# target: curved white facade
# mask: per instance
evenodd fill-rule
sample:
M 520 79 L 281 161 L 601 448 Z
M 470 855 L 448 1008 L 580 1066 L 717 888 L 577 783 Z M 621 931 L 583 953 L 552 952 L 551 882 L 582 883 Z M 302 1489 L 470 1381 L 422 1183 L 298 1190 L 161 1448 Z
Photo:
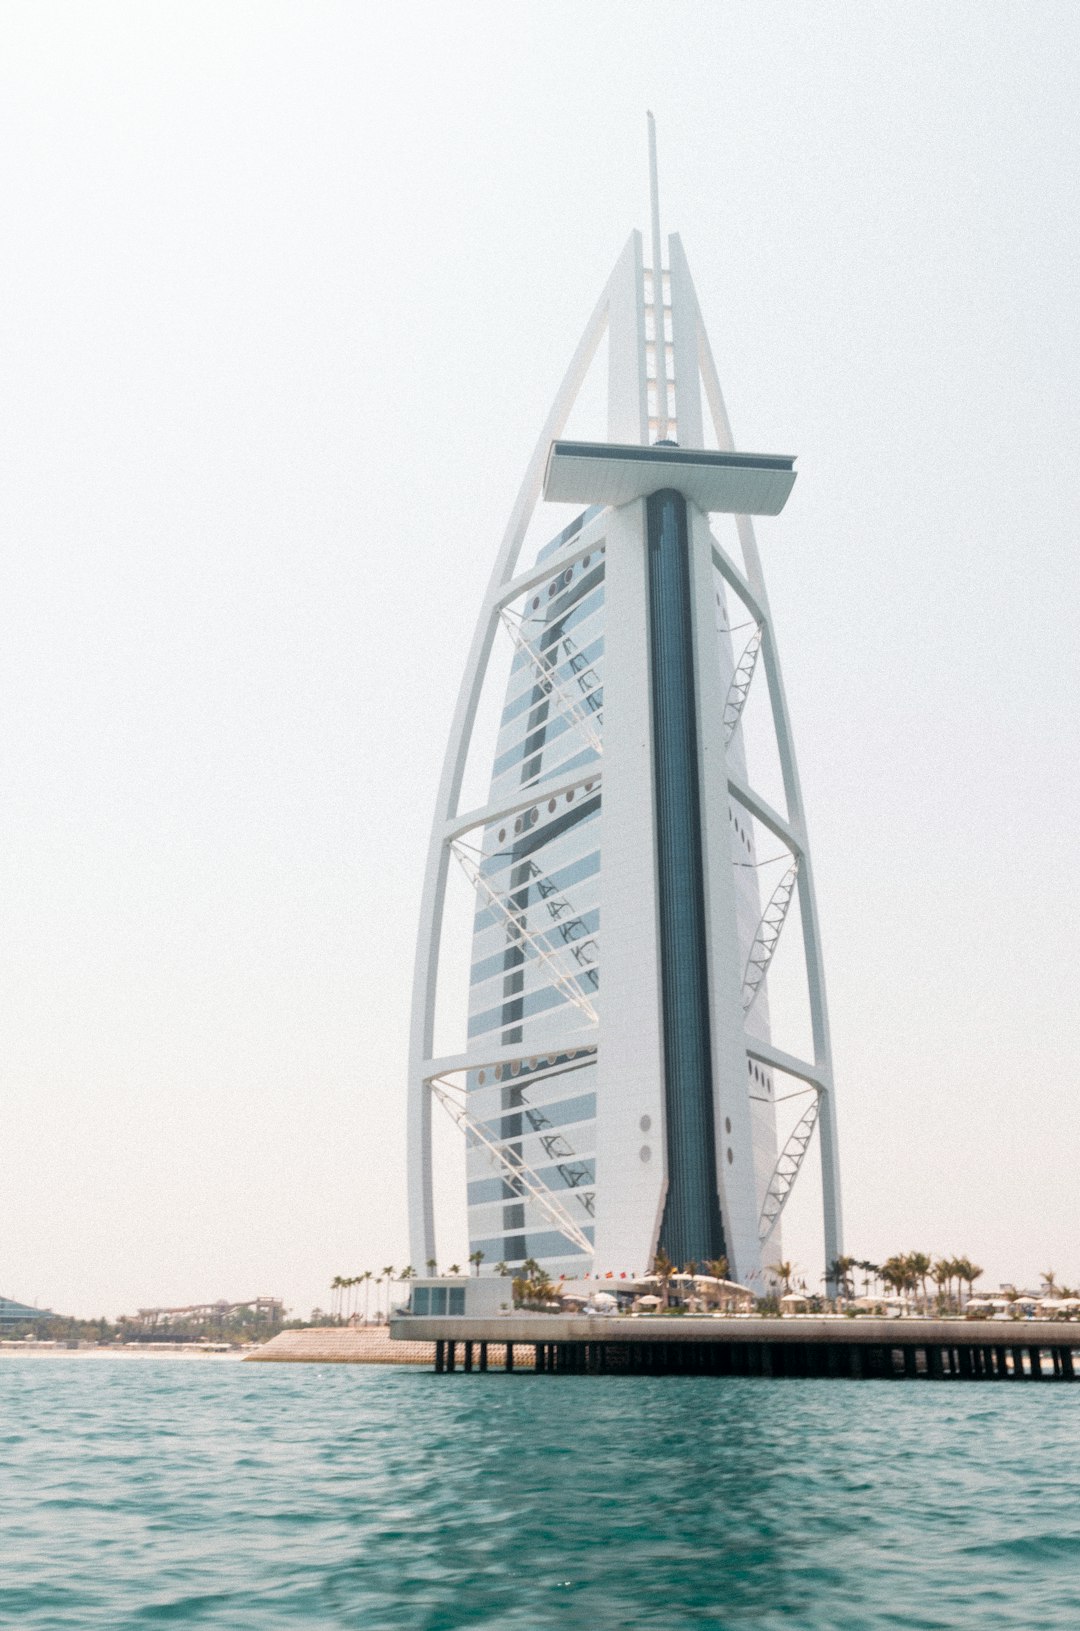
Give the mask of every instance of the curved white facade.
M 409 1193 L 412 1262 L 437 1258 L 432 1193 L 431 1105 L 446 1106 L 466 1135 L 470 1248 L 489 1266 L 537 1259 L 553 1274 L 646 1273 L 660 1244 L 683 1243 L 686 1256 L 727 1256 L 732 1276 L 750 1281 L 780 1254 L 779 1217 L 816 1123 L 820 1135 L 826 1262 L 842 1250 L 832 1073 L 816 910 L 801 798 L 773 629 L 751 518 L 736 516 L 741 562 L 723 548 L 706 513 L 666 474 L 684 530 L 663 559 L 678 559 L 681 681 L 664 679 L 656 509 L 652 498 L 590 506 L 525 568 L 519 558 L 548 463 L 605 329 L 608 337 L 608 442 L 629 450 L 671 440 L 684 450 L 704 447 L 703 393 L 719 449 L 735 451 L 716 371 L 681 243 L 672 235 L 661 279 L 644 267 L 641 235 L 633 233 L 619 258 L 544 427 L 492 573 L 465 672 L 442 777 L 425 880 L 415 976 L 409 1079 Z M 448 871 L 460 863 L 475 892 L 467 1044 L 460 1055 L 433 1057 L 435 1007 Z M 769 1041 L 767 970 L 793 894 L 798 893 L 814 1057 L 781 1054 Z M 489 789 L 482 808 L 460 810 L 462 780 L 482 687 L 498 641 L 513 652 Z M 787 808 L 776 811 L 748 783 L 741 709 L 751 686 L 766 687 Z M 804 1115 L 783 1149 L 778 1149 L 774 1100 L 802 1091 Z M 678 1225 L 672 1211 L 685 1164 L 695 1165 L 688 1224 Z M 698 995 L 690 1018 L 678 1014 L 687 990 L 673 951 L 675 935 Z M 671 912 L 688 854 L 694 866 L 682 928 Z M 783 858 L 771 872 L 759 865 L 758 836 Z M 698 1107 L 687 1122 L 678 1096 L 689 1081 Z M 654 207 L 654 265 L 661 244 Z

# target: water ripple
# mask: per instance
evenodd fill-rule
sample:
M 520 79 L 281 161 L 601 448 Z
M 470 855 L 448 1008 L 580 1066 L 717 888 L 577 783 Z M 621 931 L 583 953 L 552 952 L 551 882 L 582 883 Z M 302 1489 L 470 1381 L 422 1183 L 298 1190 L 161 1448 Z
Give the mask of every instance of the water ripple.
M 383 1631 L 562 1631 L 699 1627 L 720 1631 L 1032 1631 L 1073 1631 L 1080 1622 L 1080 1389 L 700 1378 L 436 1376 L 385 1367 L 261 1367 L 170 1359 L 40 1359 L 25 1355 L 0 1360 L 0 1596 L 5 1618 L 33 1631 L 177 1625 L 258 1631 L 306 1625 Z

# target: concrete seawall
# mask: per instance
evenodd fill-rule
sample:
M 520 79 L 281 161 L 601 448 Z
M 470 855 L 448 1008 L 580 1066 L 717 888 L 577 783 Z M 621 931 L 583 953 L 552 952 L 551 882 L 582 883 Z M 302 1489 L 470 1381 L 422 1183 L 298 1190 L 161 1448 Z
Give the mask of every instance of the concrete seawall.
M 332 1327 L 284 1330 L 263 1346 L 245 1356 L 245 1362 L 371 1364 L 394 1365 L 433 1365 L 435 1356 L 434 1341 L 392 1341 L 386 1327 Z

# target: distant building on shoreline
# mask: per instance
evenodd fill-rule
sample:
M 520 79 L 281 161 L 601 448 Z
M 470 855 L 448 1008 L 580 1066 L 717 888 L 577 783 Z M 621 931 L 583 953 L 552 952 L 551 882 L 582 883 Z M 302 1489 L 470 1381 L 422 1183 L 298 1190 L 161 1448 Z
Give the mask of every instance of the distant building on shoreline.
M 283 1301 L 272 1297 L 259 1297 L 248 1301 L 230 1303 L 226 1299 L 208 1303 L 170 1307 L 140 1308 L 134 1316 L 121 1316 L 118 1323 L 130 1332 L 146 1335 L 153 1333 L 162 1334 L 177 1329 L 194 1330 L 211 1327 L 217 1328 L 240 1325 L 278 1328 L 284 1322 L 285 1312 Z
M 6 1297 L 0 1297 L 0 1335 L 7 1329 L 24 1326 L 28 1323 L 49 1320 L 56 1317 L 52 1310 L 34 1307 Z

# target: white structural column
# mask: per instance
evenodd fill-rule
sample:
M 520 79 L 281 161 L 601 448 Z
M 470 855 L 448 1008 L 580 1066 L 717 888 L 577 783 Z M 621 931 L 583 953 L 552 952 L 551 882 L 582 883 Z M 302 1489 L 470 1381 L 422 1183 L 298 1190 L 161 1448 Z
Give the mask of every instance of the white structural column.
M 760 1269 L 758 1210 L 754 1176 L 753 1134 L 747 1086 L 747 1049 L 742 1001 L 742 957 L 738 934 L 729 804 L 726 744 L 722 727 L 724 692 L 717 658 L 711 536 L 707 519 L 688 503 L 688 517 L 698 741 L 699 786 L 704 860 L 706 938 L 709 964 L 710 1015 L 716 1167 L 727 1254 L 733 1276 L 744 1283 Z
M 669 437 L 665 308 L 661 240 L 658 173 L 655 122 L 650 111 L 648 118 L 650 171 L 650 213 L 651 217 L 653 297 L 655 344 L 655 373 L 658 440 L 663 440 Z
M 605 615 L 605 726 L 601 913 L 603 952 L 601 1005 L 603 1036 L 598 1069 L 597 1182 L 602 1201 L 597 1210 L 595 1256 L 597 1269 L 643 1273 L 651 1265 L 666 1192 L 664 1073 L 653 790 L 653 763 L 648 643 L 647 564 L 644 501 L 639 500 L 611 513 L 606 534 Z
M 669 236 L 669 254 L 676 409 L 679 446 L 689 448 L 704 447 L 697 337 L 697 306 L 688 265 L 678 234 Z
M 608 436 L 611 441 L 628 444 L 642 444 L 648 441 L 648 404 L 646 374 L 644 289 L 641 233 L 634 231 L 611 277 L 608 335 Z

